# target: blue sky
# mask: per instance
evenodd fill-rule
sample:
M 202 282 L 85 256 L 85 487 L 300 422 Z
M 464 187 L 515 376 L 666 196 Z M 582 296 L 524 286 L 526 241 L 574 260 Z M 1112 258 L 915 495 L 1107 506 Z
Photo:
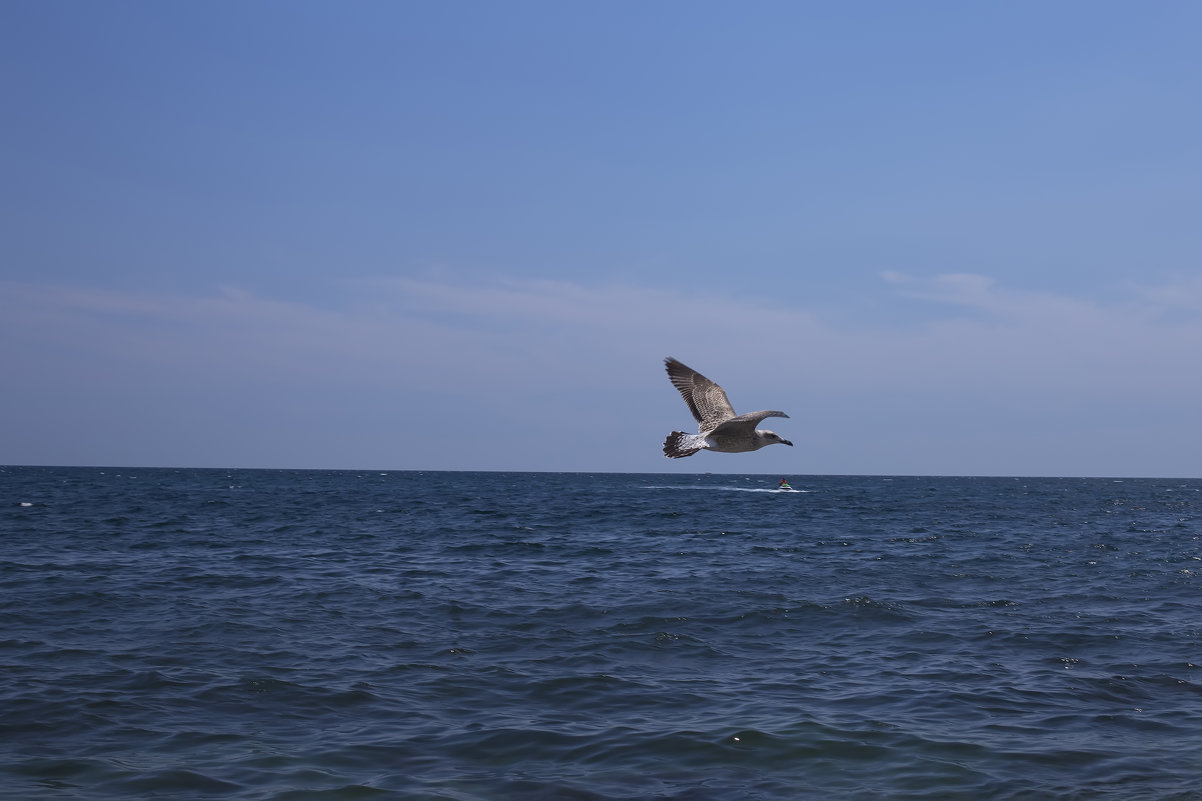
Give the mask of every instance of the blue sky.
M 1194 2 L 917 3 L 201 2 L 2 0 L 0 13 L 0 303 L 0 463 L 402 469 L 486 469 L 1030 475 L 1202 476 L 1202 224 L 1202 58 L 1196 45 L 1202 7 Z M 791 417 L 771 424 L 797 447 L 666 461 L 659 448 L 666 433 L 692 423 L 662 369 L 671 354 L 724 384 L 736 409 L 783 408 Z

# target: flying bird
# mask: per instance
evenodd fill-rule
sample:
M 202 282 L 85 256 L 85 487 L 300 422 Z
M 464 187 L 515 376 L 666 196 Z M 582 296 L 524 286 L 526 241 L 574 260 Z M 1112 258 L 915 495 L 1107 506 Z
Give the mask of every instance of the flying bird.
M 670 356 L 665 361 L 666 369 L 671 382 L 681 394 L 698 425 L 697 435 L 673 430 L 664 442 L 663 453 L 670 458 L 687 457 L 701 450 L 734 453 L 753 451 L 774 443 L 794 445 L 772 431 L 756 429 L 756 424 L 769 417 L 789 417 L 782 411 L 759 411 L 737 416 L 722 387 Z

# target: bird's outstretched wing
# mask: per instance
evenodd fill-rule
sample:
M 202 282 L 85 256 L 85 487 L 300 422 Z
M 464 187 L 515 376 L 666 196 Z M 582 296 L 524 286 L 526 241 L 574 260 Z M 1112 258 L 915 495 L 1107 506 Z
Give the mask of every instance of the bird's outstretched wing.
M 694 418 L 698 422 L 700 431 L 705 432 L 712 430 L 724 422 L 737 417 L 724 391 L 719 385 L 675 359 L 670 357 L 665 360 L 666 370 L 671 381 L 681 394 Z M 780 413 L 757 413 L 768 416 L 781 414 Z
M 763 419 L 770 417 L 777 417 L 788 418 L 788 415 L 780 411 L 772 411 L 764 410 L 741 415 L 725 420 L 715 427 L 710 433 L 721 435 L 741 433 L 750 434 Z

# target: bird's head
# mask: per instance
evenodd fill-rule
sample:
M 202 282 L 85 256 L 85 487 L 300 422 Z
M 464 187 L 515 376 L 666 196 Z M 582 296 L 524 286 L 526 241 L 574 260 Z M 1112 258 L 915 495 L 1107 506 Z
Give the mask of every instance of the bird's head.
M 759 439 L 764 442 L 765 445 L 770 444 L 784 444 L 792 447 L 793 443 L 781 437 L 771 430 L 763 430 L 757 429 L 756 434 Z

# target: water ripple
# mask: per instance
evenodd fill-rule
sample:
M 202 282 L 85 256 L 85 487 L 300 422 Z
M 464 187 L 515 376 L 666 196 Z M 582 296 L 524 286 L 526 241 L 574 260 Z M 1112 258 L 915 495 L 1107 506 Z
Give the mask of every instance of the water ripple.
M 227 798 L 254 801 L 286 799 L 622 800 L 946 799 L 1198 799 L 1202 713 L 1198 576 L 1202 552 L 1202 482 L 848 477 L 794 480 L 809 493 L 760 493 L 763 477 L 129 470 L 1 468 L 6 503 L 1 505 L 0 610 L 7 624 L 0 645 L 0 781 L 21 799 Z

